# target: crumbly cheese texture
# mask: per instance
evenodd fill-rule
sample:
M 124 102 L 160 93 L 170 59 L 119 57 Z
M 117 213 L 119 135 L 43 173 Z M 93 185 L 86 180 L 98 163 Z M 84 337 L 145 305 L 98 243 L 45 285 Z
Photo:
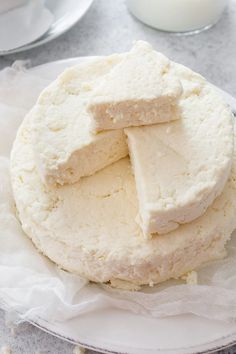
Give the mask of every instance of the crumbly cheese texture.
M 110 282 L 118 284 L 127 281 L 134 285 L 153 284 L 172 278 L 176 278 L 188 272 L 213 259 L 219 259 L 225 256 L 225 245 L 236 225 L 236 155 L 234 154 L 232 170 L 223 192 L 208 209 L 204 215 L 192 222 L 181 226 L 167 235 L 161 235 L 145 240 L 141 229 L 135 221 L 138 210 L 138 202 L 136 194 L 136 189 L 129 158 L 125 158 L 103 169 L 92 176 L 84 178 L 72 185 L 56 186 L 51 186 L 43 184 L 37 170 L 34 157 L 30 122 L 25 120 L 18 133 L 14 144 L 11 156 L 11 174 L 13 191 L 20 221 L 25 232 L 32 240 L 38 249 L 61 267 L 96 282 Z
M 160 53 L 156 52 L 148 43 L 141 41 L 137 41 L 134 45 L 130 52 L 123 55 L 123 60 L 111 69 L 109 73 L 103 77 L 94 88 L 91 98 L 88 105 L 88 110 L 92 116 L 94 122 L 93 126 L 95 131 L 100 131 L 112 129 L 118 129 L 133 126 L 147 125 L 175 120 L 181 116 L 178 107 L 178 100 L 182 92 L 182 87 L 180 81 L 175 76 L 170 75 L 171 61 Z
M 75 346 L 73 350 L 73 354 L 85 354 L 86 353 L 86 349 L 82 347 L 78 346 Z
M 183 94 L 179 103 L 181 111 L 181 119 L 170 123 L 141 127 L 134 127 L 125 129 L 128 139 L 129 150 L 135 177 L 139 202 L 139 214 L 138 219 L 145 235 L 149 237 L 153 233 L 165 234 L 177 228 L 181 224 L 187 223 L 201 216 L 222 191 L 230 173 L 233 153 L 233 123 L 232 114 L 229 108 L 210 85 L 201 76 L 178 64 L 172 64 L 171 73 L 181 80 L 183 88 Z
M 97 171 L 127 155 L 128 151 L 124 132 L 121 130 L 102 132 L 96 135 L 91 132 L 91 119 L 87 111 L 87 103 L 91 94 L 93 85 L 115 65 L 120 61 L 120 55 L 114 55 L 109 57 L 93 60 L 89 63 L 78 65 L 68 69 L 60 75 L 58 79 L 42 92 L 37 103 L 30 113 L 32 124 L 33 143 L 36 162 L 42 178 L 44 182 L 50 184 L 57 183 L 61 184 L 77 182 L 80 177 L 92 175 Z

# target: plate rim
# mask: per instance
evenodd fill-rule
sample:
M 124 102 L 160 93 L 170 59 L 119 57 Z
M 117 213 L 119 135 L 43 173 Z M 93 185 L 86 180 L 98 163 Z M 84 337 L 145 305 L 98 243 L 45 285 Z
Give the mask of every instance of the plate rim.
M 207 342 L 209 343 L 204 343 L 198 346 L 183 347 L 176 349 L 163 349 L 159 348 L 153 349 L 147 349 L 151 354 L 158 353 L 163 354 L 161 353 L 172 354 L 206 354 L 215 353 L 220 350 L 224 350 L 233 346 L 236 345 L 236 331 L 228 336 L 221 337 L 215 341 Z M 129 351 L 122 351 L 111 350 L 104 348 L 94 346 L 82 341 L 75 340 L 67 336 L 64 336 L 48 328 L 39 322 L 43 322 L 47 323 L 47 321 L 40 319 L 37 320 L 27 320 L 27 322 L 38 328 L 43 331 L 55 337 L 63 340 L 71 344 L 80 346 L 84 348 L 102 353 L 109 354 L 129 354 Z M 228 340 L 226 339 L 230 339 L 229 343 L 218 345 L 214 347 L 209 348 L 209 346 L 215 342 L 218 342 L 224 340 Z

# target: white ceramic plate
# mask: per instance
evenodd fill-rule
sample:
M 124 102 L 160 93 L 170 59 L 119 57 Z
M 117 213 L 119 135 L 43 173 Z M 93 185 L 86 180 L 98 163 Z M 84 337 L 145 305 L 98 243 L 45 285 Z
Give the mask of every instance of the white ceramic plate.
M 89 9 L 94 0 L 46 0 L 45 4 L 52 13 L 54 17 L 54 21 L 46 33 L 35 41 L 21 47 L 17 48 L 7 51 L 0 52 L 0 55 L 5 55 L 23 51 L 39 46 L 48 42 L 56 38 L 68 30 L 80 20 Z
M 159 319 L 155 319 L 137 315 L 124 311 L 111 308 L 100 312 L 93 312 L 82 315 L 72 320 L 61 323 L 57 322 L 51 323 L 47 322 L 42 319 L 38 319 L 34 325 L 58 337 L 76 344 L 98 351 L 106 353 L 150 354 L 155 353 L 178 354 L 187 354 L 211 352 L 221 349 L 236 343 L 236 324 L 231 324 L 218 321 L 209 320 L 192 315 L 178 316 Z M 67 67 L 81 62 L 90 60 L 91 58 L 86 57 L 66 60 L 50 63 L 30 69 L 36 74 L 49 79 L 53 79 Z M 236 109 L 236 101 L 230 95 L 223 93 L 227 101 Z

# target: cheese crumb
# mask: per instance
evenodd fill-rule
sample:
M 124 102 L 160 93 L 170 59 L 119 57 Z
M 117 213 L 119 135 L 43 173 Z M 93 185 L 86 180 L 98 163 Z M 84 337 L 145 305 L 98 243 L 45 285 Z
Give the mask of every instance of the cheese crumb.
M 84 354 L 86 350 L 85 348 L 79 346 L 75 346 L 73 350 L 73 354 Z
M 11 348 L 9 347 L 11 346 L 6 345 L 4 346 L 2 346 L 1 349 L 1 354 L 11 354 L 12 352 Z
M 180 279 L 184 280 L 187 283 L 185 284 L 192 285 L 197 285 L 198 283 L 198 275 L 196 271 L 191 271 L 182 276 L 181 277 Z

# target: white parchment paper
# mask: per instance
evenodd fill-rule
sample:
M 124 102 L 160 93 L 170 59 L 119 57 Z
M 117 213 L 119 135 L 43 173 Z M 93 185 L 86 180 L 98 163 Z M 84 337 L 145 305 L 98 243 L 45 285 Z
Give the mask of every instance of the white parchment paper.
M 39 93 L 49 82 L 26 69 L 18 63 L 11 68 L 7 68 L 0 72 L 0 306 L 5 309 L 15 311 L 22 320 L 27 319 L 34 320 L 40 317 L 49 321 L 55 320 L 64 321 L 84 313 L 111 306 L 154 317 L 159 317 L 189 313 L 192 313 L 209 318 L 230 321 L 236 320 L 236 237 L 233 237 L 228 246 L 229 255 L 225 260 L 214 262 L 198 272 L 199 285 L 187 285 L 179 281 L 171 281 L 152 288 L 146 288 L 139 292 L 119 291 L 105 285 L 91 284 L 79 277 L 58 269 L 53 263 L 39 253 L 24 233 L 15 215 L 14 201 L 12 195 L 9 174 L 9 154 L 17 129 L 25 114 L 33 105 Z

